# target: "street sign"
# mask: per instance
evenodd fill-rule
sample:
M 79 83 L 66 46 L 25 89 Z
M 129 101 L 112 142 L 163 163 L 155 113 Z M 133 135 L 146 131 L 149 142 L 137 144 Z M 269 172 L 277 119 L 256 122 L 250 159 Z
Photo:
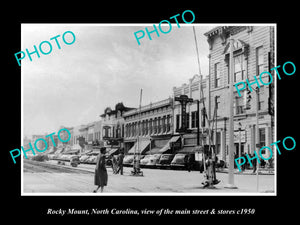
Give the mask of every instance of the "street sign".
M 195 152 L 195 161 L 202 161 L 202 160 L 203 156 L 202 158 L 203 154 L 202 152 Z
M 240 130 L 242 131 L 234 131 L 234 143 L 238 143 L 240 142 L 240 137 L 241 139 L 241 142 L 245 143 L 246 141 L 246 131 L 244 130 Z M 241 137 L 240 136 L 240 132 L 241 133 Z
M 179 101 L 181 104 L 181 126 L 178 132 L 182 132 L 183 133 L 187 132 L 188 124 L 187 126 L 187 121 L 186 106 L 188 102 L 193 102 L 193 100 L 192 98 L 188 98 L 188 96 L 186 95 L 180 95 L 179 97 L 175 97 L 174 99 L 175 101 Z

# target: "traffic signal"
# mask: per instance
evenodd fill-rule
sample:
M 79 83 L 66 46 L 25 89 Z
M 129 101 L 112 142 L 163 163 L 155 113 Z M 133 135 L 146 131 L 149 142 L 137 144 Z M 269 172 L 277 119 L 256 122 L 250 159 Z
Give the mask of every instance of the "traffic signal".
M 251 92 L 249 89 L 245 92 L 244 97 L 244 102 L 245 100 L 244 105 L 245 109 L 247 110 L 251 108 L 250 102 L 252 98 L 251 96 Z

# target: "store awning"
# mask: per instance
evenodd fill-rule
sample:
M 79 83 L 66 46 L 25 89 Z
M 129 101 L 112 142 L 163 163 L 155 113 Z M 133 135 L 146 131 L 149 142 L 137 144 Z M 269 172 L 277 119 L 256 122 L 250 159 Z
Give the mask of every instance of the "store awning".
M 195 153 L 196 149 L 196 146 L 185 146 L 176 153 L 182 153 L 186 154 L 191 153 Z
M 180 136 L 175 136 L 170 139 L 165 141 L 163 146 L 156 146 L 152 149 L 151 149 L 145 154 L 162 154 L 169 150 L 170 150 L 170 143 L 175 142 L 179 140 Z
M 111 155 L 115 153 L 120 149 L 118 148 L 106 148 L 106 151 L 108 155 Z
M 180 138 L 180 136 L 173 136 L 170 140 L 169 142 L 177 142 Z
M 147 151 L 150 145 L 150 140 L 140 140 L 139 143 L 140 150 L 140 154 L 144 154 L 145 152 L 146 151 Z M 134 154 L 136 152 L 137 154 L 138 150 L 137 142 L 136 141 L 132 148 L 128 151 L 128 154 Z

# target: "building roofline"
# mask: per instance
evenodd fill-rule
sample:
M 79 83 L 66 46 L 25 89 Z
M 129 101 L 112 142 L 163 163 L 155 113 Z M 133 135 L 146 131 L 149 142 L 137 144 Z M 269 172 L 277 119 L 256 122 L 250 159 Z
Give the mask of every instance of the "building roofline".
M 205 33 L 204 34 L 205 36 L 210 37 L 219 33 L 220 33 L 220 31 L 224 30 L 229 28 L 229 26 L 218 26 Z

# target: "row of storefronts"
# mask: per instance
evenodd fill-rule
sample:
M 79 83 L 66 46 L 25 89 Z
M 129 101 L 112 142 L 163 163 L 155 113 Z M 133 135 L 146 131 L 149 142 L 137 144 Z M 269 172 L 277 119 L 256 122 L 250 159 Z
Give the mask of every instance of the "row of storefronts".
M 69 127 L 72 137 L 67 144 L 71 146 L 80 145 L 82 150 L 96 146 L 106 146 L 111 152 L 119 148 L 124 148 L 126 154 L 133 154 L 137 152 L 143 154 L 166 153 L 193 153 L 198 144 L 202 145 L 209 144 L 209 132 L 211 136 L 211 142 L 215 147 L 217 155 L 220 160 L 228 161 L 228 152 L 229 136 L 228 131 L 229 123 L 229 70 L 228 66 L 229 62 L 228 51 L 230 38 L 234 38 L 234 82 L 249 80 L 252 81 L 259 72 L 267 71 L 274 66 L 274 26 L 219 26 L 204 34 L 208 40 L 210 52 L 209 56 L 209 76 L 195 75 L 184 84 L 172 89 L 172 97 L 164 98 L 160 101 L 134 108 L 124 106 L 122 102 L 116 104 L 114 108 L 107 107 L 97 121 L 84 125 Z M 246 108 L 246 92 L 242 93 L 243 97 L 238 97 L 235 91 L 234 112 L 234 133 L 235 151 L 237 155 L 244 153 L 251 154 L 256 149 L 257 137 L 261 146 L 268 145 L 273 142 L 274 132 L 273 115 L 270 114 L 270 101 L 274 99 L 274 87 L 270 85 L 259 89 L 259 135 L 256 134 L 256 120 L 255 111 L 256 99 L 252 97 L 250 107 Z

